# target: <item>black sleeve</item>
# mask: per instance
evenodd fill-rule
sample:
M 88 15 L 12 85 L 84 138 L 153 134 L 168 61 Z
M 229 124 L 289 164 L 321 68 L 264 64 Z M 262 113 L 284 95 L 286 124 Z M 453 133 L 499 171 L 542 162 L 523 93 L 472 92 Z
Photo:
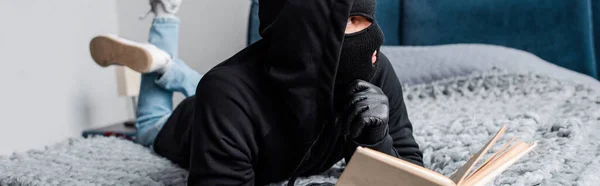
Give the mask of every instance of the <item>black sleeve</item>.
M 253 169 L 253 161 L 257 155 L 257 145 L 254 136 L 252 124 L 250 118 L 244 111 L 244 103 L 240 102 L 242 94 L 235 82 L 226 77 L 234 75 L 214 75 L 209 73 L 205 75 L 199 84 L 197 90 L 194 117 L 194 121 L 191 132 L 191 148 L 188 185 L 196 185 L 200 186 L 213 185 L 254 185 L 254 181 L 255 177 Z
M 390 62 L 385 55 L 381 54 L 379 64 L 378 70 L 371 82 L 372 83 L 380 87 L 388 97 L 390 106 L 389 117 L 389 135 L 375 145 L 367 145 L 357 144 L 357 145 L 370 148 L 402 159 L 418 165 L 423 166 L 422 153 L 414 138 L 412 125 L 408 117 L 406 106 L 403 99 L 403 93 L 401 85 Z

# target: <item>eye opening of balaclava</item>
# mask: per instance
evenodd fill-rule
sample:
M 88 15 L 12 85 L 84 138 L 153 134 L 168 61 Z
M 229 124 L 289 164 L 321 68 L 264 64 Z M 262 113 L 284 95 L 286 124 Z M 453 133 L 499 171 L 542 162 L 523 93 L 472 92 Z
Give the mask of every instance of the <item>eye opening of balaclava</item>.
M 345 35 L 341 54 L 335 81 L 334 94 L 335 104 L 338 109 L 341 104 L 342 106 L 343 97 L 342 93 L 346 91 L 350 83 L 358 79 L 370 82 L 378 66 L 380 52 L 379 51 L 383 43 L 384 39 L 383 33 L 380 28 L 375 19 L 375 0 L 356 0 L 354 3 L 349 16 L 362 16 L 371 21 L 371 25 L 360 31 L 348 34 Z M 373 53 L 377 51 L 377 61 L 373 62 L 372 59 Z

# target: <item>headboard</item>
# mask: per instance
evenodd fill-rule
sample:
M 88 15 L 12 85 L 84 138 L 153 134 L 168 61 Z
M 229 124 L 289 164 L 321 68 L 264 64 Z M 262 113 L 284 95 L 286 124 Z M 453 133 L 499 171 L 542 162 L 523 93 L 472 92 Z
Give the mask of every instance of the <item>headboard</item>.
M 600 43 L 600 35 L 595 37 L 595 33 L 600 33 L 600 2 L 593 2 L 588 0 L 549 1 L 545 0 L 403 0 L 377 0 L 377 19 L 385 34 L 385 45 L 409 45 L 413 46 L 451 44 L 456 43 L 480 43 L 500 45 L 528 51 L 548 61 L 566 68 L 598 78 L 600 70 L 600 66 L 597 62 L 596 57 L 600 52 L 595 46 Z M 258 0 L 252 0 L 252 5 L 249 28 L 248 43 L 252 43 L 261 38 L 258 34 Z

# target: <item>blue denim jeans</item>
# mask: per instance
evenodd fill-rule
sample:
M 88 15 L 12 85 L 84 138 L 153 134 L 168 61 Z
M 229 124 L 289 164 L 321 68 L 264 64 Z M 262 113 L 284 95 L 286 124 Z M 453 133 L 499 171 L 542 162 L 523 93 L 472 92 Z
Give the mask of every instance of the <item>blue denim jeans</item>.
M 169 68 L 165 70 L 163 74 L 153 73 L 142 74 L 140 91 L 138 101 L 138 109 L 136 115 L 136 124 L 137 132 L 136 141 L 140 144 L 146 146 L 152 146 L 158 134 L 171 115 L 173 108 L 173 103 L 172 98 L 174 92 L 181 92 L 187 97 L 194 96 L 196 87 L 202 76 L 188 66 L 178 58 L 178 47 L 179 19 L 175 18 L 167 18 L 161 17 L 153 20 L 149 35 L 149 42 L 168 53 L 172 56 L 173 60 Z

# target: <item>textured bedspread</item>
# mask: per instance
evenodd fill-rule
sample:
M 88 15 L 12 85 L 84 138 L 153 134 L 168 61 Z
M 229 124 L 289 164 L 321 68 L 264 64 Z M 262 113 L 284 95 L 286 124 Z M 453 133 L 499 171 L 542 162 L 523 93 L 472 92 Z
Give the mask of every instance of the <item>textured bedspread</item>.
M 509 74 L 497 72 L 492 72 L 461 78 L 449 79 L 429 84 L 409 86 L 405 87 L 405 95 L 410 117 L 413 122 L 415 135 L 424 153 L 425 166 L 445 175 L 450 175 L 484 144 L 505 123 L 509 128 L 503 139 L 491 151 L 496 150 L 512 136 L 517 136 L 526 141 L 538 141 L 538 146 L 536 150 L 511 167 L 494 181 L 493 185 L 597 185 L 600 181 L 600 95 L 586 86 L 563 80 L 559 80 L 531 74 Z M 72 139 L 44 150 L 17 154 L 7 157 L 0 157 L 0 185 L 18 184 L 39 185 L 89 185 L 93 184 L 112 185 L 183 185 L 186 180 L 186 172 L 163 159 L 154 155 L 147 149 L 127 141 L 111 138 L 94 138 L 90 139 Z M 298 180 L 295 184 L 302 185 L 313 183 L 334 183 L 344 164 L 340 163 L 324 174 Z

